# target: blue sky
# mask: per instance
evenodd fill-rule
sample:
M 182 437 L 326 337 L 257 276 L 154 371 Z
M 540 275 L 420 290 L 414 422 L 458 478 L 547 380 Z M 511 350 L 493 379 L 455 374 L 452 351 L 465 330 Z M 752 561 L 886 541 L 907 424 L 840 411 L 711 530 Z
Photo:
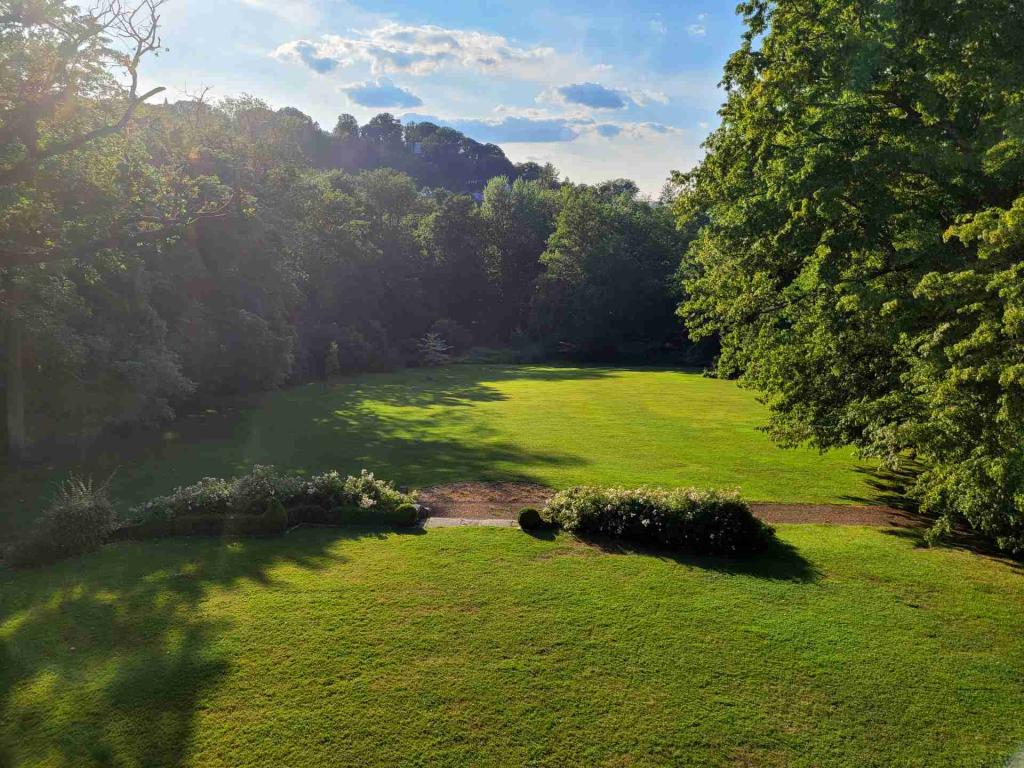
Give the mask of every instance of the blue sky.
M 429 119 L 454 126 L 477 140 L 499 143 L 513 161 L 551 161 L 571 180 L 591 183 L 621 176 L 635 179 L 643 191 L 656 195 L 671 169 L 689 169 L 701 156 L 700 142 L 717 123 L 716 110 L 723 97 L 717 86 L 726 57 L 738 46 L 742 26 L 729 3 L 695 0 L 683 3 L 562 1 L 558 6 L 526 0 L 505 4 L 451 0 L 429 3 L 385 0 L 361 5 L 345 0 L 171 0 L 163 9 L 163 42 L 171 51 L 146 62 L 142 85 L 166 85 L 171 101 L 204 86 L 212 86 L 211 96 L 256 94 L 276 107 L 293 106 L 307 113 L 329 130 L 341 112 L 353 113 L 362 123 L 383 110 L 408 119 Z

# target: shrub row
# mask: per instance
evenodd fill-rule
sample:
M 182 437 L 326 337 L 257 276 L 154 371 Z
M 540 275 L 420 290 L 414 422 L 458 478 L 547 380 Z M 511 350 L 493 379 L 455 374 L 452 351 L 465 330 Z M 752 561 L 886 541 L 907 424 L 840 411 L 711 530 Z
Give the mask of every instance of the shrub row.
M 755 518 L 749 506 L 735 492 L 701 491 L 692 488 L 668 490 L 646 487 L 630 490 L 618 488 L 576 487 L 558 493 L 548 503 L 544 511 L 547 518 L 564 529 L 576 533 L 602 534 L 704 553 L 742 556 L 761 552 L 775 536 L 774 528 Z
M 0 559 L 15 567 L 41 565 L 93 551 L 109 540 L 137 540 L 183 536 L 279 536 L 290 526 L 302 523 L 411 527 L 419 518 L 411 495 L 395 489 L 392 483 L 376 479 L 373 474 L 364 470 L 359 476 L 342 476 L 336 470 L 307 478 L 277 474 L 272 467 L 256 466 L 249 474 L 228 480 L 207 478 L 133 508 L 119 527 L 109 498 L 107 483 L 94 488 L 92 481 L 73 476 L 59 485 L 56 496 L 28 533 L 0 552 Z
M 326 511 L 336 507 L 350 506 L 370 510 L 380 519 L 413 500 L 410 495 L 396 490 L 392 483 L 376 479 L 373 473 L 363 470 L 359 476 L 344 476 L 334 470 L 308 478 L 278 474 L 272 466 L 256 465 L 250 473 L 241 477 L 229 479 L 205 478 L 192 485 L 175 489 L 173 493 L 156 498 L 131 510 L 129 520 L 139 523 L 157 518 L 172 519 L 196 515 L 221 516 L 260 514 L 272 499 L 276 499 L 286 506 L 318 507 Z

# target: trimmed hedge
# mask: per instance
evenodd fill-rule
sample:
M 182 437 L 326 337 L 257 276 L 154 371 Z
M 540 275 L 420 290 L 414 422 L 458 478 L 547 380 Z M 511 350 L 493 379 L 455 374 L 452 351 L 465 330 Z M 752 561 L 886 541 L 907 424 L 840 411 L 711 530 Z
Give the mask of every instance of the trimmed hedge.
M 545 527 L 545 522 L 540 513 L 536 508 L 530 507 L 524 507 L 518 514 L 518 523 L 521 529 L 526 530 L 538 530 Z
M 396 510 L 387 512 L 384 519 L 388 524 L 398 528 L 409 528 L 414 527 L 418 524 L 419 516 L 418 511 L 414 505 L 410 503 L 406 503 L 399 506 Z
M 548 503 L 545 510 L 549 518 L 564 529 L 576 533 L 602 534 L 704 553 L 741 556 L 755 554 L 765 549 L 775 536 L 774 528 L 755 518 L 749 507 L 736 492 L 702 491 L 693 488 L 668 490 L 646 486 L 631 490 L 619 488 L 576 487 L 558 493 Z

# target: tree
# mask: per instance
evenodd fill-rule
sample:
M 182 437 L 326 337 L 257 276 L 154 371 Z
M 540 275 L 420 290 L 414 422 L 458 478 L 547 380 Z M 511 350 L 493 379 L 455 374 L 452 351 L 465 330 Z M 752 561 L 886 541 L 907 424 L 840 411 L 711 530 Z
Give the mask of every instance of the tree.
M 359 134 L 359 126 L 355 117 L 350 114 L 344 113 L 339 116 L 332 132 L 333 138 L 341 140 L 348 139 L 353 137 L 358 138 Z
M 0 138 L 0 189 L 6 212 L 0 247 L 0 268 L 4 269 L 2 285 L 6 333 L 6 405 L 9 454 L 15 462 L 26 456 L 24 357 L 24 326 L 19 301 L 26 291 L 17 266 L 42 263 L 71 255 L 51 194 L 38 177 L 68 157 L 124 130 L 141 104 L 164 88 L 155 88 L 143 94 L 138 93 L 139 67 L 144 56 L 160 50 L 158 10 L 165 0 L 144 0 L 132 6 L 118 0 L 107 0 L 87 13 L 63 0 L 8 4 L 0 15 Z M 128 85 L 119 84 L 108 72 L 116 67 L 128 75 Z M 116 49 L 112 42 L 127 49 L 127 54 Z
M 402 144 L 403 132 L 401 121 L 389 113 L 381 113 L 372 118 L 367 125 L 363 126 L 361 130 L 361 137 L 372 145 L 389 149 L 399 149 Z
M 763 392 L 772 412 L 768 432 L 781 445 L 809 444 L 823 450 L 849 444 L 895 468 L 915 454 L 924 468 L 912 491 L 939 520 L 936 533 L 964 519 L 1011 551 L 1024 552 L 1024 279 L 1024 134 L 1020 111 L 1024 64 L 1024 12 L 1011 0 L 849 3 L 842 0 L 755 0 L 739 6 L 748 27 L 742 46 L 726 64 L 721 127 L 706 141 L 707 156 L 695 171 L 675 177 L 685 191 L 675 202 L 681 223 L 704 211 L 710 218 L 692 249 L 698 270 L 685 284 L 690 296 L 682 311 L 694 333 L 722 333 L 723 350 L 719 371 Z
M 535 281 L 541 270 L 539 258 L 554 227 L 554 193 L 544 191 L 537 182 L 527 182 L 520 178 L 510 185 L 507 177 L 498 177 L 489 181 L 485 189 L 482 212 L 488 227 L 488 271 L 500 297 L 500 306 L 495 313 L 500 336 L 507 340 L 515 328 L 526 328 L 530 299 Z

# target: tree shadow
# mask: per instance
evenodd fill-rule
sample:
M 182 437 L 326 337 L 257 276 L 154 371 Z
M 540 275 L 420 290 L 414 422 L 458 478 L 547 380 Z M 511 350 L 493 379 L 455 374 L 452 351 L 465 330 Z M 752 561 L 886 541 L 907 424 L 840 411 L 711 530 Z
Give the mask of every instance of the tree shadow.
M 775 539 L 761 553 L 749 557 L 735 558 L 713 555 L 703 555 L 682 551 L 673 551 L 652 545 L 637 543 L 605 536 L 587 535 L 573 535 L 576 539 L 606 554 L 615 555 L 637 555 L 653 557 L 678 564 L 729 575 L 747 576 L 772 581 L 784 581 L 806 583 L 816 583 L 822 574 L 789 543 Z
M 333 541 L 377 535 L 367 531 L 353 530 L 275 540 L 174 539 L 142 544 L 110 544 L 103 552 L 37 571 L 0 573 L 0 710 L 0 766 L 28 764 L 46 759 L 53 765 L 179 765 L 184 762 L 198 716 L 234 662 L 218 641 L 234 629 L 233 621 L 208 619 L 200 606 L 209 596 L 241 588 L 276 589 L 271 569 L 282 564 L 315 571 L 343 559 L 329 550 Z
M 63 479 L 69 471 L 102 479 L 115 472 L 110 489 L 119 512 L 205 476 L 226 477 L 249 471 L 254 463 L 275 464 L 280 471 L 308 474 L 334 469 L 351 474 L 368 467 L 379 476 L 411 487 L 463 480 L 537 482 L 531 467 L 584 466 L 587 460 L 566 451 L 550 452 L 531 451 L 513 443 L 498 440 L 499 431 L 470 421 L 472 408 L 507 399 L 494 384 L 503 381 L 577 381 L 614 376 L 615 369 L 461 365 L 434 369 L 412 369 L 393 374 L 367 374 L 343 378 L 332 384 L 310 383 L 276 392 L 217 399 L 204 404 L 208 406 L 158 429 L 140 428 L 99 439 L 84 452 L 69 453 L 50 461 L 32 463 L 13 473 L 0 467 L 0 485 L 10 492 L 0 502 L 0 536 L 26 529 L 42 508 L 55 480 Z
M 867 477 L 865 483 L 877 492 L 871 497 L 846 495 L 842 497 L 844 500 L 867 506 L 887 506 L 913 515 L 919 513 L 919 501 L 906 496 L 926 467 L 918 461 L 909 461 L 899 470 L 889 470 L 880 468 L 858 467 L 852 470 Z
M 919 527 L 894 527 L 880 530 L 882 534 L 912 543 L 915 549 L 950 549 L 967 552 L 997 561 L 1007 566 L 1014 572 L 1024 575 L 1024 560 L 1016 559 L 999 549 L 992 541 L 977 533 L 961 527 L 946 535 L 934 545 L 929 545 L 924 536 L 924 529 Z

